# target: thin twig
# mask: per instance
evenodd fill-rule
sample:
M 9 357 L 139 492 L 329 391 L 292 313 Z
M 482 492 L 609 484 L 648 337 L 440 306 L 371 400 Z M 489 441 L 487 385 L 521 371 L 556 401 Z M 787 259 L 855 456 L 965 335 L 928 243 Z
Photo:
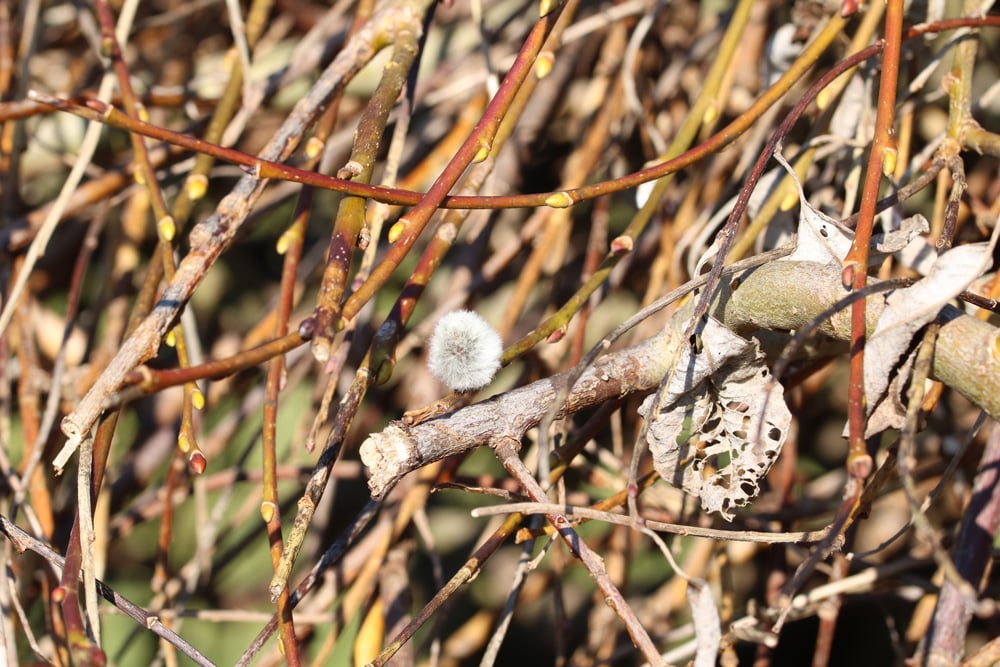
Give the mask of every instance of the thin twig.
M 607 602 L 616 612 L 623 622 L 631 638 L 646 660 L 653 665 L 664 665 L 659 652 L 617 587 L 607 574 L 602 561 L 586 544 L 572 528 L 564 515 L 560 512 L 546 515 L 572 553 L 585 566 L 604 596 Z M 518 456 L 519 442 L 503 439 L 494 447 L 497 457 L 508 471 L 521 485 L 524 490 L 538 503 L 548 499 L 544 491 Z
M 99 580 L 95 580 L 96 591 L 105 599 L 138 623 L 173 645 L 199 665 L 208 667 L 214 664 L 190 644 L 161 623 L 155 615 L 146 611 L 119 594 Z M 19 552 L 29 550 L 41 556 L 54 567 L 61 571 L 66 560 L 44 543 L 36 539 L 11 522 L 6 516 L 0 514 L 0 530 Z
M 638 524 L 655 531 L 671 533 L 683 536 L 704 537 L 718 540 L 731 541 L 769 543 L 809 543 L 821 541 L 828 536 L 828 530 L 793 532 L 770 532 L 739 530 L 715 529 L 699 526 L 669 523 L 640 518 Z M 543 502 L 521 502 L 475 508 L 470 513 L 475 517 L 491 516 L 512 513 L 519 513 L 527 515 L 542 514 L 564 514 L 567 518 L 578 517 L 626 526 L 636 527 L 637 523 L 633 517 L 589 508 Z

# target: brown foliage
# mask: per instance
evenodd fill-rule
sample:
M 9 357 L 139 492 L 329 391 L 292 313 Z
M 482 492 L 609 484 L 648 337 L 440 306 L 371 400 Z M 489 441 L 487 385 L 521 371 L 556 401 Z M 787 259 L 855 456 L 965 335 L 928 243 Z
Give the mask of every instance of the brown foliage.
M 183 654 L 199 663 L 382 664 L 467 664 L 803 664 L 987 664 L 998 658 L 991 559 L 1000 513 L 998 280 L 992 266 L 937 301 L 899 349 L 885 396 L 866 396 L 863 373 L 879 362 L 863 352 L 893 289 L 904 302 L 936 253 L 990 239 L 1000 213 L 996 86 L 997 15 L 935 16 L 924 5 L 749 2 L 481 3 L 382 2 L 98 0 L 91 4 L 0 0 L 0 352 L 0 529 L 5 536 L 0 639 L 7 663 L 142 664 Z M 441 314 L 472 308 L 495 326 L 505 342 L 500 375 L 482 392 L 447 394 L 423 364 L 427 339 Z M 726 523 L 666 480 L 661 461 L 708 476 L 756 457 L 767 476 L 763 492 Z M 791 412 L 762 453 L 753 397 L 732 394 L 728 352 L 702 343 L 708 316 L 749 340 L 738 363 Z M 788 257 L 799 197 L 794 182 L 771 158 L 778 150 L 791 161 L 808 204 L 845 223 L 846 255 Z M 873 261 L 873 222 L 890 229 L 919 212 L 931 225 L 902 251 Z

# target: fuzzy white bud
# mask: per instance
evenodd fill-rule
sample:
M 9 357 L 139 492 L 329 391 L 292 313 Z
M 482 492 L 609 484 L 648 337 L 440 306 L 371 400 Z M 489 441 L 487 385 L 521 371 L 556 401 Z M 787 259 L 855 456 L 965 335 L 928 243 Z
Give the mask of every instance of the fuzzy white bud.
M 500 335 L 490 324 L 475 312 L 462 310 L 448 313 L 439 320 L 429 340 L 428 367 L 433 375 L 454 391 L 470 391 L 479 389 L 489 384 L 499 369 L 503 345 Z

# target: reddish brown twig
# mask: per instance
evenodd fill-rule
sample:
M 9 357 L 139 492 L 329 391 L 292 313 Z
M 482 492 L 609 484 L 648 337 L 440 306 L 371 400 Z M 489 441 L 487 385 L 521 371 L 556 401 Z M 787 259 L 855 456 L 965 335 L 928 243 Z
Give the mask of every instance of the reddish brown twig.
M 843 263 L 843 284 L 854 290 L 862 290 L 867 284 L 868 255 L 879 189 L 885 166 L 891 174 L 894 170 L 897 150 L 892 136 L 895 114 L 896 94 L 902 36 L 903 8 L 902 0 L 889 0 L 885 20 L 885 39 L 878 98 L 875 130 L 861 196 L 861 205 L 853 245 Z M 871 472 L 872 464 L 864 438 L 867 410 L 864 393 L 864 342 L 866 335 L 866 299 L 861 299 L 852 305 L 852 324 L 850 382 L 848 402 L 849 408 L 849 450 L 847 466 L 852 482 L 845 492 L 845 498 L 859 499 L 864 482 Z

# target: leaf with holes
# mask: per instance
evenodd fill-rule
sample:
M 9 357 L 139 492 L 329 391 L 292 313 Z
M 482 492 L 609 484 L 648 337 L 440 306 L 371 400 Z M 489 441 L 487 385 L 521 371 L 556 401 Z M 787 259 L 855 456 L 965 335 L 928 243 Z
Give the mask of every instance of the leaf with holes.
M 698 350 L 685 349 L 658 406 L 653 406 L 655 395 L 646 399 L 639 411 L 649 422 L 647 438 L 657 472 L 666 480 L 700 499 L 704 510 L 718 513 L 728 520 L 732 519 L 734 509 L 745 505 L 758 495 L 761 481 L 779 454 L 790 425 L 791 415 L 784 401 L 782 385 L 773 382 L 757 343 L 741 338 L 713 319 L 708 319 L 699 334 Z

